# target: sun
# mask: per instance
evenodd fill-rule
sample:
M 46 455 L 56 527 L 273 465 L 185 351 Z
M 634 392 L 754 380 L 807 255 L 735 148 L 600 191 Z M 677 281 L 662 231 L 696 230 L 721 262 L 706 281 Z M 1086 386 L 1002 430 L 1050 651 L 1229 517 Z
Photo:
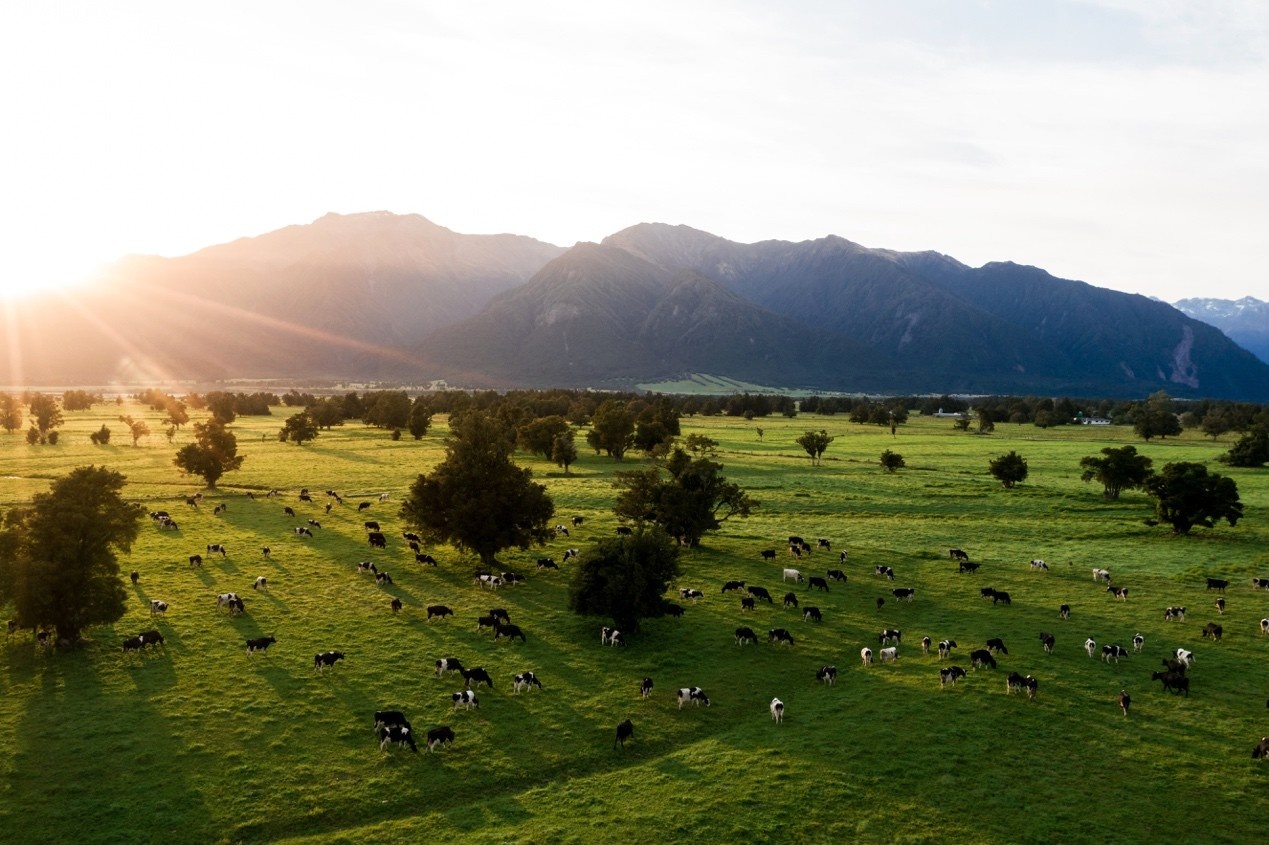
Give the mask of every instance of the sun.
M 24 249 L 20 246 L 9 255 L 0 254 L 0 299 L 11 300 L 26 298 L 43 293 L 62 292 L 81 286 L 90 281 L 102 270 L 101 262 L 81 259 L 63 250 L 42 250 Z

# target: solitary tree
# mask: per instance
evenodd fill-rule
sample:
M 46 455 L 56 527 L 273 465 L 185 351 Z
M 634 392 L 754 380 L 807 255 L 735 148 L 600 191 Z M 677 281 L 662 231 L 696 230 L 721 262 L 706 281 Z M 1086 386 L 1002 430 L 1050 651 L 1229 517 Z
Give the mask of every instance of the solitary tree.
M 1102 483 L 1104 488 L 1103 496 L 1108 499 L 1118 499 L 1122 490 L 1142 487 L 1152 474 L 1152 459 L 1138 454 L 1136 448 L 1130 444 L 1119 448 L 1107 447 L 1101 450 L 1103 457 L 1087 456 L 1081 459 L 1080 464 L 1084 469 L 1082 480 L 1086 482 L 1096 480 Z
M 1011 489 L 1017 484 L 1025 480 L 1028 474 L 1028 468 L 1026 460 L 1012 451 L 1010 452 L 989 460 L 989 473 L 999 480 L 1006 489 Z
M 1263 467 L 1269 460 L 1269 425 L 1259 425 L 1246 433 L 1225 453 L 1220 456 L 1218 460 L 1230 466 L 1252 468 Z
M 293 442 L 298 446 L 302 446 L 305 442 L 315 439 L 319 433 L 319 427 L 316 421 L 306 412 L 301 412 L 288 418 L 279 432 L 279 440 L 283 442 L 289 441 Z
M 451 434 L 446 443 L 446 458 L 429 474 L 419 474 L 401 508 L 402 519 L 433 542 L 450 543 L 479 555 L 484 566 L 493 567 L 496 553 L 509 547 L 527 549 L 533 544 L 541 545 L 554 536 L 550 523 L 555 508 L 543 485 L 533 482 L 531 470 L 517 467 L 511 460 L 513 436 L 504 423 L 484 413 L 471 410 L 451 419 Z
M 93 444 L 98 445 L 108 445 L 111 435 L 111 431 L 104 423 L 98 431 L 90 433 L 90 439 Z
M 184 446 L 177 452 L 174 461 L 175 465 L 185 472 L 203 477 L 208 487 L 214 489 L 219 478 L 226 472 L 239 469 L 244 457 L 237 455 L 236 437 L 220 422 L 214 418 L 204 423 L 194 424 L 195 442 Z
M 827 434 L 826 430 L 808 431 L 794 441 L 804 449 L 811 458 L 813 467 L 821 464 L 822 456 L 835 437 Z
M 150 429 L 145 420 L 135 419 L 131 416 L 119 416 L 119 421 L 128 426 L 134 447 L 136 447 L 140 438 L 151 434 Z
M 413 438 L 419 441 L 427 432 L 431 426 L 433 414 L 428 405 L 424 402 L 422 397 L 417 397 L 414 401 L 411 409 L 407 428 Z
M 987 408 L 981 408 L 977 410 L 978 428 L 978 432 L 982 434 L 992 433 L 995 426 L 991 411 Z
M 553 441 L 551 458 L 557 465 L 562 467 L 568 476 L 570 465 L 578 459 L 578 453 L 575 442 L 575 435 L 572 429 L 566 429 L 558 434 Z
M 167 396 L 164 401 L 165 416 L 164 421 L 170 429 L 179 430 L 182 426 L 188 424 L 190 418 L 185 403 L 178 399 L 172 396 Z
M 50 627 L 56 630 L 59 642 L 77 643 L 85 627 L 117 621 L 124 614 L 126 594 L 115 553 L 129 551 L 139 532 L 143 507 L 126 502 L 120 494 L 126 479 L 117 472 L 91 466 L 78 468 L 53 482 L 48 492 L 34 495 L 30 508 L 11 511 L 0 534 L 0 604 L 12 600 L 18 627 Z
M 706 531 L 717 530 L 723 522 L 733 516 L 747 517 L 758 504 L 738 485 L 728 481 L 722 474 L 723 465 L 707 458 L 693 458 L 681 448 L 676 448 L 665 463 L 666 478 L 661 476 L 661 469 L 655 467 L 641 471 L 618 472 L 614 486 L 621 490 L 613 510 L 620 517 L 640 524 L 651 522 L 661 526 L 667 534 L 683 545 L 696 546 Z
M 640 630 L 640 619 L 663 616 L 666 604 L 662 596 L 679 573 L 678 550 L 672 539 L 657 527 L 651 527 L 628 536 L 606 538 L 580 555 L 570 587 L 569 608 L 577 614 L 610 617 L 621 631 L 635 633 Z
M 0 393 L 0 427 L 4 428 L 6 432 L 10 434 L 22 427 L 23 419 L 21 409 L 21 403 L 16 395 L 6 393 Z
M 1146 480 L 1145 486 L 1150 495 L 1156 499 L 1156 512 L 1160 520 L 1171 525 L 1175 534 L 1181 535 L 1188 534 L 1193 526 L 1200 526 L 1210 528 L 1224 518 L 1232 528 L 1244 514 L 1235 481 L 1217 474 L 1209 474 L 1203 463 L 1179 462 L 1165 465 L 1162 472 Z
M 38 439 L 41 444 L 47 443 L 50 432 L 63 424 L 62 412 L 55 398 L 50 395 L 37 393 L 30 397 L 30 416 L 33 423 L 33 428 L 38 431 Z
M 906 465 L 904 458 L 899 454 L 887 449 L 880 456 L 880 465 L 889 472 L 893 473 Z

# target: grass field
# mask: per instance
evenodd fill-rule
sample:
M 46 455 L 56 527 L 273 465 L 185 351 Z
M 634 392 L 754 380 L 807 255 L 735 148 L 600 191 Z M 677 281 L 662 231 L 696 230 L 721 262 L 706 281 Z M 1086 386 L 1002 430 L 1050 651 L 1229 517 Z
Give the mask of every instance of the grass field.
M 443 458 L 444 419 L 425 440 L 392 442 L 384 432 L 349 424 L 301 448 L 275 439 L 286 412 L 234 422 L 245 463 L 193 510 L 182 503 L 202 485 L 172 467 L 173 445 L 154 435 L 135 448 L 121 435 L 118 413 L 155 416 L 141 407 L 68 413 L 59 446 L 27 447 L 20 434 L 0 438 L 0 508 L 19 504 L 77 465 L 103 464 L 128 476 L 127 496 L 173 513 L 178 533 L 147 526 L 122 567 L 142 572 L 128 614 L 117 625 L 91 629 L 88 649 L 40 653 L 26 632 L 6 642 L 0 674 L 0 843 L 349 842 L 616 842 L 692 839 L 705 842 L 1251 842 L 1260 838 L 1269 799 L 1269 768 L 1249 759 L 1252 745 L 1269 730 L 1269 637 L 1259 633 L 1269 593 L 1251 591 L 1251 576 L 1269 576 L 1269 473 L 1214 464 L 1229 443 L 1187 436 L 1135 445 L 1156 462 L 1199 460 L 1236 479 L 1247 513 L 1242 523 L 1180 537 L 1144 524 L 1150 501 L 1135 491 L 1110 504 L 1080 479 L 1079 458 L 1132 440 L 1130 430 L 1001 425 L 988 437 L 954 431 L 949 421 L 915 417 L 897 433 L 836 417 L 684 419 L 684 429 L 716 438 L 727 473 L 762 503 L 753 518 L 730 522 L 683 558 L 683 585 L 706 593 L 681 619 L 650 620 L 625 650 L 599 646 L 600 620 L 567 613 L 567 572 L 537 574 L 539 550 L 502 556 L 528 582 L 494 595 L 471 583 L 476 561 L 441 547 L 439 568 L 418 568 L 401 538 L 397 508 L 411 481 Z M 544 461 L 518 455 L 551 490 L 560 523 L 581 514 L 585 525 L 547 547 L 552 556 L 612 534 L 612 472 L 638 465 L 584 454 L 569 476 Z M 402 708 L 419 732 L 446 723 L 458 734 L 454 747 L 433 754 L 378 750 L 370 726 L 374 709 Z M 921 635 L 960 643 L 950 662 L 969 667 L 968 652 L 997 636 L 1010 647 L 997 670 L 975 670 L 954 689 L 939 689 L 937 655 L 921 655 Z M 479 711 L 453 713 L 449 697 L 462 683 L 434 676 L 434 660 L 449 655 L 489 669 L 497 689 L 481 692 Z M 1189 699 L 1165 693 L 1149 674 L 1178 645 L 1196 652 Z M 169 601 L 163 652 L 124 658 L 120 641 L 151 625 L 148 599 Z M 838 565 L 838 550 L 848 550 L 847 582 L 824 594 L 780 583 L 784 565 L 815 575 Z M 1029 460 L 1029 480 L 1008 492 L 986 474 L 987 459 L 1013 449 Z M 888 626 L 904 631 L 898 664 L 861 668 L 858 652 Z M 474 623 L 490 606 L 506 607 L 529 641 L 493 643 Z M 1136 631 L 1145 635 L 1145 651 L 1112 665 L 1084 655 L 1084 638 L 1127 646 Z M 768 587 L 777 601 L 747 614 L 720 585 L 733 579 Z M 796 646 L 735 646 L 736 626 L 791 629 Z M 787 534 L 831 538 L 834 549 L 792 563 L 782 547 Z M 812 427 L 838 436 L 815 469 L 793 439 Z M 810 624 L 778 601 L 787 588 L 823 610 L 824 622 Z M 697 684 L 711 695 L 712 707 L 676 709 L 673 689 Z M 1009 670 L 1040 679 L 1036 702 L 1004 692 Z M 1107 567 L 1131 595 L 1118 603 L 1090 578 L 1092 566 Z M 1230 578 L 1227 614 L 1218 618 L 1204 575 Z M 322 522 L 312 539 L 295 538 L 283 505 Z M 245 596 L 247 614 L 233 619 L 216 607 L 215 594 L 233 590 Z M 396 586 L 382 589 L 355 569 L 366 558 L 391 571 Z M 513 696 L 511 675 L 532 668 L 546 689 Z M 370 554 L 363 520 L 382 522 L 390 547 Z M 947 549 L 964 548 L 982 567 L 977 575 L 958 574 Z M 186 557 L 218 541 L 230 551 L 191 571 Z M 330 671 L 314 673 L 312 655 L 333 648 L 348 656 Z M 876 460 L 887 447 L 905 456 L 907 469 L 887 475 Z M 636 734 L 624 751 L 613 749 L 613 728 L 630 717 Z M 276 635 L 268 656 L 244 654 L 245 637 Z M 1010 591 L 1013 606 L 995 606 L 977 597 L 983 585 Z M 914 603 L 874 603 L 898 585 L 918 588 Z M 112 445 L 94 448 L 86 436 L 104 422 L 117 432 Z M 1219 620 L 1227 633 L 1219 645 L 1199 637 L 1204 623 Z M 425 604 L 450 604 L 456 617 L 427 623 Z M 786 702 L 785 724 L 774 725 L 766 709 L 773 695 Z M 814 681 L 824 663 L 841 670 L 833 688 Z M 1188 622 L 1163 622 L 1167 605 L 1187 606 Z M 338 489 L 346 503 L 324 513 L 324 489 Z M 1121 688 L 1135 699 L 1130 719 L 1115 704 Z M 893 585 L 870 574 L 879 563 L 895 568 Z M 1039 631 L 1057 635 L 1055 654 L 1042 653 Z M 640 701 L 637 682 L 654 677 L 654 697 Z M 259 574 L 269 577 L 268 595 L 249 589 Z M 1031 572 L 1029 559 L 1045 558 L 1052 571 Z M 296 500 L 304 485 L 317 493 L 313 505 Z M 775 565 L 760 560 L 762 548 L 779 549 Z M 389 596 L 401 597 L 406 610 L 393 616 Z M 282 498 L 245 497 L 278 487 Z

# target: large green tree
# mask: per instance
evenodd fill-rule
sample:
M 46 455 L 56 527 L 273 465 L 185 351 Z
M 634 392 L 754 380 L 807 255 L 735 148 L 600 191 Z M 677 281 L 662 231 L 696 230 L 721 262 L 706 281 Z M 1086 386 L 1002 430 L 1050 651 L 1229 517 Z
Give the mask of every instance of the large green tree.
M 412 405 L 411 401 L 405 391 L 384 391 L 374 395 L 372 400 L 368 402 L 363 419 L 366 424 L 382 428 L 401 429 L 408 427 Z
M 820 464 L 824 453 L 835 437 L 827 434 L 826 430 L 808 431 L 796 439 L 796 443 L 802 447 L 811 458 L 813 467 Z
M 517 445 L 526 451 L 539 455 L 547 459 L 551 458 L 556 438 L 561 434 L 569 430 L 569 424 L 561 415 L 552 415 L 548 416 L 532 419 L 517 427 Z
M 53 482 L 48 492 L 34 495 L 30 507 L 9 512 L 0 539 L 0 604 L 11 599 L 19 628 L 55 628 L 59 642 L 77 644 L 85 627 L 117 621 L 125 612 L 126 593 L 116 554 L 129 551 L 138 534 L 144 508 L 125 501 L 121 494 L 126 477 L 109 469 L 91 466 L 78 468 Z
M 185 472 L 203 477 L 208 487 L 214 489 L 219 478 L 226 472 L 240 469 L 244 457 L 237 455 L 237 438 L 217 419 L 213 418 L 206 422 L 194 424 L 195 442 L 184 446 L 177 452 L 174 461 L 175 465 Z
M 1000 482 L 1007 489 L 1011 489 L 1017 484 L 1025 480 L 1029 472 L 1026 460 L 1013 451 L 990 460 L 988 472 Z
M 43 444 L 47 442 L 49 433 L 64 423 L 61 410 L 55 397 L 47 394 L 35 393 L 30 398 L 30 416 L 33 423 L 33 427 L 38 433 L 39 442 Z
M 683 545 L 696 546 L 705 532 L 716 530 L 731 516 L 747 517 L 758 504 L 737 484 L 728 481 L 722 474 L 723 465 L 704 457 L 694 458 L 681 448 L 675 448 L 665 463 L 663 477 L 661 468 L 616 473 L 614 485 L 620 490 L 613 510 L 619 517 L 641 524 L 649 522 L 659 525 L 670 536 Z
M 446 457 L 430 474 L 419 474 L 402 506 L 401 518 L 431 542 L 450 543 L 479 555 L 484 566 L 493 567 L 497 553 L 512 546 L 527 550 L 533 544 L 543 545 L 555 535 L 551 523 L 555 508 L 543 485 L 533 482 L 531 470 L 518 467 L 510 460 L 515 436 L 503 422 L 483 412 L 471 411 L 450 417 L 451 434 L 446 443 Z
M 9 393 L 0 393 L 0 427 L 4 428 L 7 433 L 11 434 L 22 426 L 23 419 L 19 397 Z
M 1158 391 L 1134 410 L 1134 431 L 1147 442 L 1154 437 L 1164 438 L 1168 436 L 1176 436 L 1182 434 L 1182 427 L 1179 419 L 1172 406 L 1171 397 L 1164 391 Z
M 591 429 L 587 435 L 587 443 L 598 452 L 602 451 L 619 461 L 623 459 L 625 452 L 634 444 L 635 424 L 635 416 L 624 403 L 613 400 L 605 400 L 595 411 L 591 419 Z
M 575 442 L 575 435 L 571 427 L 557 435 L 553 442 L 552 447 L 551 459 L 559 466 L 563 468 L 566 475 L 569 475 L 569 467 L 578 459 L 578 452 Z
M 139 440 L 142 437 L 148 436 L 151 432 L 147 422 L 142 419 L 134 419 L 131 415 L 119 416 L 119 421 L 124 423 L 128 428 L 134 447 L 138 446 Z
M 1269 425 L 1257 425 L 1245 434 L 1225 453 L 1219 456 L 1218 460 L 1230 466 L 1250 468 L 1257 468 L 1269 463 Z
M 283 442 L 290 441 L 301 447 L 305 442 L 315 439 L 319 433 L 319 427 L 316 420 L 306 412 L 301 412 L 288 418 L 279 432 L 279 440 Z
M 431 427 L 433 412 L 421 396 L 415 399 L 411 408 L 408 424 L 408 431 L 415 440 L 420 440 Z
M 570 586 L 569 608 L 577 614 L 610 617 L 621 632 L 636 633 L 640 630 L 640 619 L 664 616 L 666 604 L 663 595 L 679 573 L 678 549 L 672 539 L 658 527 L 653 526 L 630 535 L 606 538 L 580 555 Z
M 1101 450 L 1103 457 L 1087 456 L 1081 459 L 1080 466 L 1085 469 L 1081 477 L 1084 482 L 1096 480 L 1103 484 L 1103 496 L 1108 499 L 1118 499 L 1122 490 L 1141 488 L 1152 474 L 1152 460 L 1148 457 L 1138 454 L 1136 448 L 1130 444 L 1119 448 L 1106 447 Z
M 1209 472 L 1203 464 L 1192 462 L 1179 462 L 1166 464 L 1161 472 L 1146 480 L 1145 486 L 1150 495 L 1156 499 L 1156 513 L 1160 521 L 1170 524 L 1175 534 L 1187 535 L 1194 526 L 1211 527 L 1224 518 L 1232 528 L 1244 514 L 1234 479 Z

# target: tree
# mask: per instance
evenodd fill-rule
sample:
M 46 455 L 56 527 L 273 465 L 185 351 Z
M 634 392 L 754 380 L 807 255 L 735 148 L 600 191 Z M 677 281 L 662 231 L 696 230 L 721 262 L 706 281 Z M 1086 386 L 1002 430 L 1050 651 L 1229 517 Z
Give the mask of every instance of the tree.
M 567 429 L 556 436 L 553 442 L 551 458 L 555 463 L 564 469 L 565 475 L 569 475 L 569 466 L 578 459 L 578 453 L 575 442 L 575 435 L 573 429 Z
M 1119 448 L 1107 447 L 1100 450 L 1104 457 L 1088 456 L 1081 459 L 1080 466 L 1085 469 L 1081 480 L 1088 482 L 1095 479 L 1104 485 L 1103 496 L 1108 499 L 1118 499 L 1121 492 L 1126 489 L 1141 488 L 1152 474 L 1152 460 L 1146 456 L 1138 455 L 1135 447 L 1130 444 Z
M 214 420 L 224 425 L 228 425 L 234 421 L 237 413 L 236 408 L 237 398 L 231 393 L 220 391 L 214 391 L 208 393 L 202 400 Z
M 188 424 L 190 418 L 185 403 L 171 396 L 165 397 L 163 409 L 166 415 L 163 421 L 173 430 L 179 430 L 183 425 Z
M 386 391 L 378 394 L 366 407 L 363 419 L 366 424 L 382 428 L 404 428 L 408 426 L 412 408 L 412 404 L 407 394 L 403 391 Z
M 137 420 L 129 416 L 119 416 L 119 421 L 128 426 L 133 441 L 134 449 L 138 444 L 139 439 L 144 436 L 148 436 L 151 433 L 148 424 L 143 420 Z
M 1259 425 L 1246 433 L 1225 453 L 1218 458 L 1220 462 L 1236 467 L 1256 468 L 1264 466 L 1269 460 L 1269 425 Z
M 989 473 L 999 480 L 1006 489 L 1011 489 L 1017 484 L 1025 480 L 1028 474 L 1028 468 L 1026 460 L 1011 450 L 1007 455 L 1002 455 L 989 461 Z
M 662 596 L 679 574 L 678 548 L 665 532 L 654 526 L 627 536 L 607 538 L 580 554 L 570 587 L 568 608 L 579 615 L 609 616 L 622 632 L 638 633 L 640 627 L 640 619 L 664 616 L 666 603 Z
M 803 448 L 811 458 L 813 467 L 821 464 L 822 455 L 835 438 L 827 434 L 826 430 L 808 431 L 794 441 Z
M 555 508 L 543 485 L 533 482 L 530 469 L 517 467 L 511 460 L 513 442 L 511 433 L 502 422 L 481 411 L 469 411 L 450 419 L 451 434 L 446 443 L 446 458 L 429 474 L 419 474 L 402 506 L 400 515 L 407 524 L 426 536 L 430 542 L 449 543 L 478 554 L 484 567 L 493 567 L 497 552 L 512 546 L 527 550 L 532 544 L 543 545 L 555 535 L 551 523 Z
M 0 393 L 0 427 L 4 428 L 7 433 L 11 434 L 22 427 L 23 420 L 20 401 L 15 395 L 7 393 Z
M 618 461 L 622 460 L 626 451 L 634 444 L 635 417 L 624 404 L 613 400 L 605 400 L 594 412 L 591 422 L 591 430 L 587 436 L 587 441 L 597 452 L 604 451 Z
M 126 593 L 117 562 L 116 552 L 128 552 L 138 535 L 143 507 L 126 502 L 120 494 L 126 477 L 108 469 L 90 466 L 75 469 L 68 475 L 54 480 L 48 492 L 34 495 L 30 508 L 10 512 L 0 537 L 0 604 L 12 599 L 19 628 L 51 627 L 57 631 L 58 642 L 78 643 L 84 627 L 118 621 L 125 612 Z
M 87 410 L 91 408 L 94 403 L 102 401 L 102 397 L 83 390 L 68 390 L 64 392 L 62 403 L 65 411 Z
M 63 421 L 61 410 L 55 398 L 50 395 L 37 393 L 32 395 L 30 399 L 30 415 L 35 428 L 38 432 L 40 444 L 46 443 L 50 431 L 62 425 Z
M 551 459 L 556 438 L 570 428 L 563 416 L 553 415 L 529 420 L 517 428 L 517 445 L 528 452 L 539 455 L 547 459 Z
M 1156 512 L 1160 521 L 1170 524 L 1175 534 L 1186 535 L 1195 525 L 1210 528 L 1223 518 L 1233 528 L 1244 513 L 1234 480 L 1217 474 L 1209 474 L 1203 463 L 1179 462 L 1165 465 L 1162 472 L 1146 480 L 1145 486 L 1150 495 L 1156 499 Z
M 661 469 L 655 467 L 641 471 L 618 472 L 614 486 L 620 489 L 614 509 L 618 516 L 640 524 L 651 522 L 660 526 L 682 545 L 696 546 L 706 531 L 717 530 L 723 522 L 733 516 L 747 517 L 758 504 L 735 483 L 728 482 L 721 472 L 723 465 L 704 457 L 694 458 L 681 448 L 675 448 L 665 464 L 666 478 L 661 477 Z
M 986 408 L 981 408 L 977 411 L 978 427 L 978 432 L 982 434 L 993 433 L 995 426 L 991 411 Z
M 301 447 L 306 442 L 315 439 L 319 433 L 319 427 L 316 421 L 306 412 L 301 412 L 288 418 L 279 432 L 279 441 L 284 442 L 290 441 Z
M 894 473 L 898 469 L 906 466 L 905 460 L 902 456 L 886 448 L 880 456 L 880 465 L 889 472 Z
M 1134 431 L 1147 442 L 1153 437 L 1164 438 L 1169 435 L 1174 436 L 1182 434 L 1182 428 L 1179 420 L 1173 410 L 1170 396 L 1164 391 L 1159 391 L 1150 396 L 1136 411 L 1134 426 Z
M 111 437 L 111 431 L 104 423 L 99 430 L 90 434 L 90 439 L 93 444 L 98 445 L 107 445 Z
M 412 437 L 416 440 L 420 440 L 427 432 L 431 426 L 433 414 L 428 405 L 424 402 L 422 397 L 417 397 L 412 405 L 408 422 L 408 429 Z
M 219 478 L 226 472 L 240 469 L 244 457 L 237 455 L 236 437 L 218 420 L 214 418 L 204 423 L 194 424 L 195 442 L 184 446 L 177 452 L 174 461 L 175 465 L 185 472 L 203 477 L 208 487 L 214 489 Z

